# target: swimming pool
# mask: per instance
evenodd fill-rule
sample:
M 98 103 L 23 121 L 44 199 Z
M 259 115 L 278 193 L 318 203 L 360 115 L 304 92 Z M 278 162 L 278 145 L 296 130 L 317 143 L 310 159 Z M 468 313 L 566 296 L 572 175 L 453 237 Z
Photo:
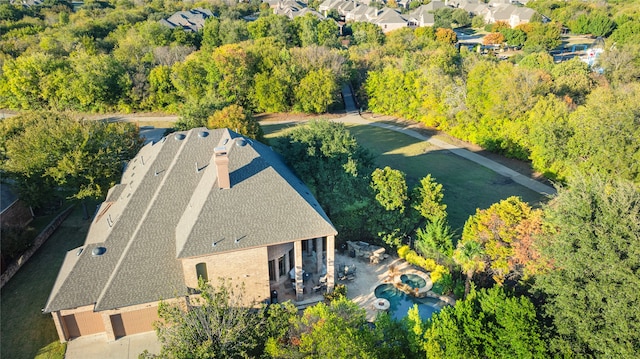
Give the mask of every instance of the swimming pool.
M 392 284 L 381 284 L 375 288 L 375 296 L 378 298 L 386 298 L 390 303 L 390 307 L 389 312 L 394 319 L 400 320 L 407 315 L 408 310 L 412 308 L 414 304 L 418 304 L 418 309 L 420 316 L 423 320 L 427 320 L 431 318 L 432 314 L 441 310 L 447 303 L 435 298 L 416 298 L 406 294 L 398 289 Z
M 416 288 L 421 288 L 426 286 L 426 280 L 420 276 L 416 274 L 409 273 L 407 274 L 403 274 L 400 276 L 401 282 L 406 284 L 415 289 Z

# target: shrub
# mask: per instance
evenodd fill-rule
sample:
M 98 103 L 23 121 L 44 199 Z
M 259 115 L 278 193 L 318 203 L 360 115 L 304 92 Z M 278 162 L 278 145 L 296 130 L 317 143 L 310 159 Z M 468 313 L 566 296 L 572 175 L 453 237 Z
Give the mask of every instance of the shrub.
M 324 293 L 324 298 L 327 303 L 330 303 L 341 298 L 346 298 L 347 293 L 347 289 L 346 285 L 342 284 L 336 284 L 333 291 L 329 293 Z
M 0 242 L 1 252 L 5 259 L 10 260 L 15 258 L 18 256 L 31 246 L 37 234 L 34 228 L 30 227 L 25 228 L 17 227 L 6 227 L 1 229 Z
M 406 244 L 398 249 L 398 253 L 399 257 L 405 259 L 409 263 L 424 269 L 430 273 L 431 278 L 434 283 L 438 282 L 444 275 L 448 275 L 449 273 L 448 269 L 445 267 L 436 263 L 436 261 L 430 258 L 425 258 L 421 256 L 413 250 L 411 250 Z
M 397 252 L 399 257 L 403 259 L 405 259 L 406 256 L 409 251 L 411 251 L 409 246 L 408 245 L 404 245 L 400 247 Z

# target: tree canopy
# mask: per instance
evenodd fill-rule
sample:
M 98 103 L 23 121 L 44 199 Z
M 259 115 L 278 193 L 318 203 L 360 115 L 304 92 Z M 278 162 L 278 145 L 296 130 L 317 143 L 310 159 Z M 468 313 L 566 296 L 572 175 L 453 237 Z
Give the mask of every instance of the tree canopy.
M 359 145 L 343 124 L 322 120 L 314 120 L 302 125 L 297 126 L 290 130 L 285 137 L 274 143 L 274 148 L 281 154 L 296 173 L 309 187 L 327 214 L 337 226 L 339 231 L 349 238 L 350 233 L 356 234 L 364 231 L 364 218 L 363 214 L 370 202 L 369 198 L 368 179 L 371 172 L 373 158 L 370 153 Z
M 416 306 L 409 315 L 409 335 L 416 338 L 412 340 L 418 343 L 427 358 L 503 358 L 507 357 L 528 358 L 546 358 L 548 354 L 543 340 L 542 329 L 536 318 L 535 308 L 528 298 L 508 295 L 502 288 L 495 287 L 487 290 L 472 291 L 466 299 L 457 301 L 454 307 L 446 307 L 433 315 L 430 321 L 423 323 L 418 315 Z
M 634 357 L 640 350 L 640 312 L 637 308 L 640 292 L 640 277 L 637 272 L 640 267 L 640 192 L 635 184 L 619 179 L 607 179 L 597 176 L 581 176 L 570 180 L 566 188 L 560 188 L 558 195 L 545 209 L 550 228 L 542 234 L 542 256 L 551 263 L 552 268 L 536 278 L 535 287 L 546 296 L 545 312 L 553 321 L 558 335 L 552 336 L 553 348 L 559 355 L 577 357 Z
M 77 121 L 64 115 L 52 113 L 30 113 L 0 121 L 0 136 L 3 140 L 1 169 L 5 176 L 11 178 L 21 198 L 34 207 L 42 206 L 55 193 L 78 199 L 104 197 L 109 188 L 119 181 L 125 163 L 136 154 L 141 144 L 137 129 L 133 124 L 83 120 Z

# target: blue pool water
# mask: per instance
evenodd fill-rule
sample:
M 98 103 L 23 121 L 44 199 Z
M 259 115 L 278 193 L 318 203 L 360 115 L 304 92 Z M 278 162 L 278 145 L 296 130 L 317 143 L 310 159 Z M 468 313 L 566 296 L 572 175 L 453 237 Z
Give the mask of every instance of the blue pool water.
M 421 288 L 425 286 L 426 284 L 426 280 L 420 276 L 419 275 L 408 273 L 410 274 L 402 274 L 400 277 L 401 281 L 406 284 L 413 288 Z
M 390 301 L 390 306 L 389 312 L 394 319 L 400 320 L 407 315 L 408 310 L 412 308 L 414 304 L 418 304 L 418 309 L 420 316 L 423 320 L 427 320 L 431 318 L 432 314 L 439 311 L 446 303 L 434 298 L 418 298 L 408 295 L 394 287 L 393 284 L 382 284 L 375 288 L 375 296 L 378 298 L 384 298 Z

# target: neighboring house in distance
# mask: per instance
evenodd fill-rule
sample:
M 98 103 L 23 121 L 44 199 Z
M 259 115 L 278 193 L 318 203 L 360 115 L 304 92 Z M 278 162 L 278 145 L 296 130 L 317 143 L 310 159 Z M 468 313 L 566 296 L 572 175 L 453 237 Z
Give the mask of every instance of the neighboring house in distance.
M 382 28 L 382 31 L 386 33 L 394 30 L 408 26 L 408 20 L 395 9 L 387 8 L 383 8 L 381 12 L 378 15 L 376 19 L 372 22 Z
M 488 12 L 484 16 L 485 22 L 491 24 L 500 21 L 508 23 L 512 28 L 520 24 L 529 23 L 532 17 L 537 12 L 530 8 L 522 7 L 509 4 L 497 4 L 497 5 L 490 7 Z
M 422 7 L 424 6 L 424 9 L 428 11 L 434 12 L 439 9 L 450 6 L 445 2 L 441 1 L 434 0 L 436 1 L 431 1 L 431 2 L 425 5 L 423 5 L 419 6 Z
M 21 5 L 28 8 L 28 7 L 35 6 L 39 6 L 44 4 L 44 1 L 42 0 L 10 0 L 10 4 L 15 5 Z
M 0 227 L 6 228 L 9 227 L 16 227 L 25 228 L 33 219 L 33 214 L 29 206 L 28 206 L 21 200 L 18 197 L 12 190 L 8 184 L 4 183 L 0 183 Z
M 432 26 L 435 24 L 435 20 L 433 10 L 430 10 L 427 5 L 422 5 L 413 11 L 409 13 L 407 17 L 408 19 L 408 26 L 413 28 L 417 27 Z
M 299 16 L 303 16 L 308 13 L 310 13 L 315 16 L 320 20 L 322 20 L 325 18 L 320 13 L 309 8 L 303 3 L 292 0 L 287 0 L 285 1 L 269 2 L 269 4 L 272 9 L 274 14 L 279 15 L 283 15 L 288 17 L 292 19 Z
M 216 286 L 222 277 L 244 286 L 244 298 L 265 302 L 273 298 L 273 291 L 293 281 L 291 289 L 296 301 L 309 300 L 310 284 L 324 275 L 327 291 L 333 290 L 334 276 L 335 229 L 309 190 L 282 161 L 280 156 L 267 146 L 243 137 L 230 130 L 199 128 L 172 134 L 155 143 L 146 144 L 127 166 L 119 184 L 111 188 L 92 222 L 84 245 L 67 253 L 44 310 L 52 315 L 61 342 L 84 335 L 104 332 L 109 340 L 128 335 L 152 330 L 152 323 L 157 320 L 158 301 L 194 293 L 200 277 Z
M 345 21 L 350 22 L 355 22 L 353 21 L 362 22 L 373 22 L 377 17 L 380 10 L 374 7 L 366 5 L 360 5 L 352 11 L 345 16 Z
M 169 18 L 160 20 L 160 23 L 172 29 L 177 28 L 181 28 L 186 31 L 198 32 L 200 30 L 204 27 L 206 19 L 213 16 L 213 13 L 209 10 L 201 8 L 197 8 L 185 11 L 179 11 L 170 16 Z

